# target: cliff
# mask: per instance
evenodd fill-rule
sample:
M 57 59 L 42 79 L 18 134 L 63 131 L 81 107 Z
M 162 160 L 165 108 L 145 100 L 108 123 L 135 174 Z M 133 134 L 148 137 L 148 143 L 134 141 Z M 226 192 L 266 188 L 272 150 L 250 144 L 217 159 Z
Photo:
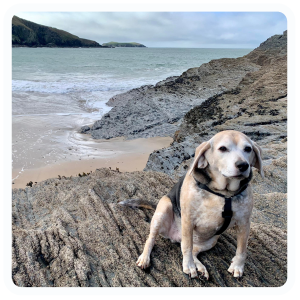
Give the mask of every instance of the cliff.
M 100 44 L 92 40 L 84 39 L 62 30 L 38 24 L 33 22 L 22 19 L 16 16 L 13 16 L 12 21 L 12 45 L 16 47 L 16 46 L 39 47 L 102 47 Z

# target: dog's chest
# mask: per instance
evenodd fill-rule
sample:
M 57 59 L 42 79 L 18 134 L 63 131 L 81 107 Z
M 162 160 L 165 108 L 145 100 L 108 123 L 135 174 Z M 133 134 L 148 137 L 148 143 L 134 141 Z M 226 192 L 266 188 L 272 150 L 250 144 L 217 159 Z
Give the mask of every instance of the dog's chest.
M 214 235 L 216 231 L 220 228 L 224 222 L 224 218 L 222 216 L 223 208 L 224 210 L 225 199 L 202 190 L 193 193 L 192 198 L 190 202 L 190 212 L 192 221 L 194 225 L 195 231 L 204 236 L 209 236 Z M 244 221 L 250 216 L 251 212 L 251 206 L 249 202 L 249 198 L 247 196 L 242 198 L 238 201 L 232 201 L 232 206 L 233 216 L 229 227 L 232 227 L 235 223 Z
M 192 198 L 190 204 L 190 210 L 191 218 L 195 227 L 200 231 L 205 230 L 217 228 L 220 223 L 221 225 L 223 220 L 222 213 L 224 203 L 223 199 L 219 197 L 215 197 L 214 195 L 206 195 L 207 193 L 200 191 L 199 193 L 195 193 Z

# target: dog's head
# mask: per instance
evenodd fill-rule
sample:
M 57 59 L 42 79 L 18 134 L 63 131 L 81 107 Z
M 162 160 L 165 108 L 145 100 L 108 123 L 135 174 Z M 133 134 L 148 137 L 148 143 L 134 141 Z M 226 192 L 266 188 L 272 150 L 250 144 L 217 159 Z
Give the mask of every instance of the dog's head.
M 259 146 L 245 135 L 237 131 L 229 130 L 220 132 L 213 137 L 208 141 L 201 144 L 196 148 L 195 158 L 190 170 L 190 174 L 197 169 L 203 169 L 209 166 L 209 171 L 217 178 L 221 180 L 222 177 L 227 179 L 227 181 L 231 179 L 236 182 L 249 177 L 252 166 L 258 169 L 262 177 L 264 176 L 261 156 L 262 152 Z

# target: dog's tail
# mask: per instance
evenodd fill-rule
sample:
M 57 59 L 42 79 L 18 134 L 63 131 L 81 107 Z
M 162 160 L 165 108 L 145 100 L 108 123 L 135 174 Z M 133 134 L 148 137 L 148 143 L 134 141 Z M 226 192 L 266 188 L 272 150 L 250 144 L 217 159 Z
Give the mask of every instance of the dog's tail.
M 156 204 L 150 202 L 150 201 L 138 199 L 128 199 L 117 203 L 124 206 L 127 206 L 135 208 L 144 208 L 154 210 L 156 209 Z

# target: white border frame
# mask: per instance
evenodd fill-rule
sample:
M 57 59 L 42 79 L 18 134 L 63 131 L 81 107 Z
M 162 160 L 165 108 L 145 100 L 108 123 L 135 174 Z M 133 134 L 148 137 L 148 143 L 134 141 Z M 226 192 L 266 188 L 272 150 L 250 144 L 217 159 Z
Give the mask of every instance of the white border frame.
M 294 297 L 299 289 L 296 284 L 296 263 L 300 261 L 296 257 L 296 251 L 299 252 L 299 241 L 296 236 L 296 212 L 300 210 L 297 193 L 297 175 L 296 171 L 299 163 L 296 158 L 299 141 L 296 140 L 299 121 L 297 123 L 297 112 L 299 112 L 299 101 L 296 97 L 295 83 L 296 69 L 296 43 L 299 47 L 299 40 L 296 41 L 296 1 L 288 0 L 275 4 L 271 1 L 264 1 L 252 0 L 250 4 L 243 1 L 232 3 L 220 0 L 179 2 L 179 1 L 158 0 L 146 1 L 99 1 L 90 0 L 88 4 L 77 1 L 54 0 L 49 3 L 38 2 L 40 3 L 29 4 L 24 1 L 11 0 L 7 3 L 1 3 L 2 24 L 4 28 L 1 33 L 2 41 L 4 41 L 3 57 L 3 69 L 1 82 L 4 92 L 2 102 L 2 120 L 1 141 L 5 141 L 1 147 L 3 167 L 0 173 L 0 182 L 3 193 L 2 225 L 1 238 L 3 246 L 0 246 L 2 257 L 1 265 L 4 265 L 0 272 L 2 279 L 0 283 L 9 298 L 20 296 L 24 299 L 40 298 L 41 294 L 45 298 L 72 296 L 72 299 L 82 298 L 83 295 L 94 296 L 119 296 L 134 299 L 142 297 L 151 299 L 158 296 L 165 297 L 173 295 L 179 298 L 194 295 L 200 297 L 207 296 L 232 300 L 232 296 L 241 295 L 245 299 L 261 296 L 272 296 L 272 299 L 282 299 L 283 295 L 288 295 Z M 288 22 L 288 139 L 288 162 L 292 161 L 288 168 L 288 190 L 289 194 L 288 201 L 288 280 L 284 286 L 275 288 L 229 288 L 172 288 L 153 288 L 149 289 L 139 288 L 27 288 L 16 287 L 11 280 L 11 157 L 12 134 L 11 127 L 12 122 L 11 117 L 11 81 L 12 75 L 11 54 L 11 18 L 20 11 L 125 11 L 232 11 L 252 11 L 262 12 L 277 11 L 286 15 Z

